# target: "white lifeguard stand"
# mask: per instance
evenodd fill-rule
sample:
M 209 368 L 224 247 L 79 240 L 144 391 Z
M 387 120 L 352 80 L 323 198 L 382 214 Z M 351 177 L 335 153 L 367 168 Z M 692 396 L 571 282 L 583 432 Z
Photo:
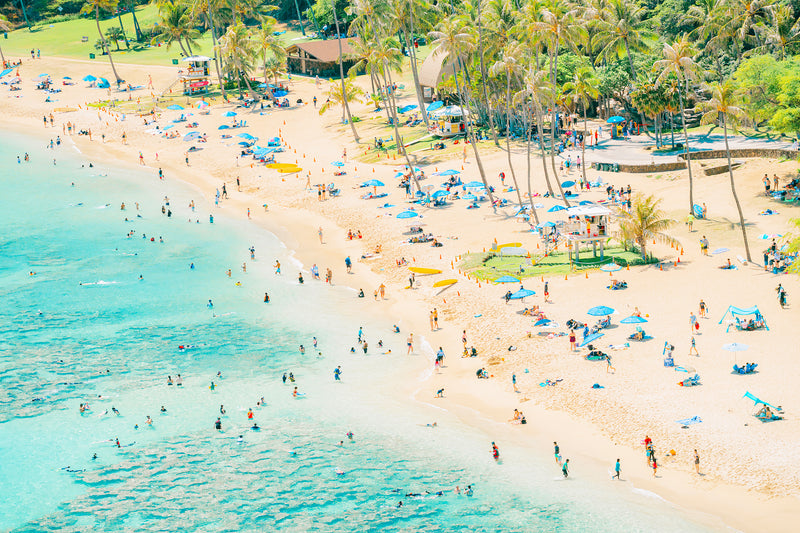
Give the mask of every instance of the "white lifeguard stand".
M 570 244 L 570 261 L 579 261 L 580 245 L 591 245 L 594 258 L 598 257 L 598 246 L 600 259 L 604 257 L 604 245 L 609 236 L 609 219 L 611 212 L 608 208 L 600 205 L 574 206 L 566 210 L 569 220 L 565 223 L 564 231 Z
M 213 59 L 209 57 L 205 56 L 194 55 L 181 59 L 186 65 L 180 74 L 180 78 L 183 85 L 183 94 L 190 96 L 207 93 L 210 85 L 210 75 L 209 64 Z

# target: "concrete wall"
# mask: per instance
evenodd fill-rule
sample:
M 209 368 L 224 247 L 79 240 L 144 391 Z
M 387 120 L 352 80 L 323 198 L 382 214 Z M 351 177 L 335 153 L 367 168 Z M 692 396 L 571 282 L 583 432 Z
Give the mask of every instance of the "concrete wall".
M 794 159 L 798 158 L 798 152 L 793 150 L 783 149 L 747 148 L 749 149 L 733 149 L 729 151 L 732 158 L 751 158 Z M 713 159 L 721 159 L 726 158 L 726 150 L 712 150 L 710 151 L 693 152 L 689 154 L 691 160 Z M 685 154 L 681 153 L 677 156 L 683 160 Z

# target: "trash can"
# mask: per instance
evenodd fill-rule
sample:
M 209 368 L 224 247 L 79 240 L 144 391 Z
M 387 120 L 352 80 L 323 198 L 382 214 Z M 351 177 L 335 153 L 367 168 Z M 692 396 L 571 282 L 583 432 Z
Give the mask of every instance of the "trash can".
M 178 65 L 179 63 L 178 59 L 172 59 L 172 64 L 174 65 Z
M 94 53 L 90 53 L 89 56 L 90 59 L 95 59 L 95 55 Z

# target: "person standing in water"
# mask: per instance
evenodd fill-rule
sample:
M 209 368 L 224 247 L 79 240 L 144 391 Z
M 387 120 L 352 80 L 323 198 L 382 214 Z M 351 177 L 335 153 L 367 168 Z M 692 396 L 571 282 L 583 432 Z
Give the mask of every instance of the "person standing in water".
M 341 379 L 342 369 L 341 371 L 341 366 L 337 366 L 337 367 L 334 371 L 334 378 L 336 381 L 340 381 Z
M 498 461 L 500 456 L 498 447 L 496 446 L 495 442 L 491 442 L 492 450 L 492 456 L 495 461 Z

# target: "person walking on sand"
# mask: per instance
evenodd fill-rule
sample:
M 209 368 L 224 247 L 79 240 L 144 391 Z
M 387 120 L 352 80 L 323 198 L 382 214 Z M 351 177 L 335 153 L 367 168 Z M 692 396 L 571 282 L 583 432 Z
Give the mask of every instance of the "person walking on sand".
M 555 460 L 559 465 L 561 464 L 560 449 L 560 448 L 556 441 L 554 441 L 554 456 Z
M 696 327 L 697 319 L 693 312 L 691 312 L 689 317 L 690 325 L 691 335 L 694 335 Z
M 615 369 L 612 365 L 611 361 L 611 357 L 608 355 L 606 355 L 605 358 L 607 362 L 607 367 L 606 371 L 608 374 L 609 370 L 610 370 L 615 373 Z
M 323 231 L 322 227 L 319 227 L 318 230 L 318 236 L 321 244 L 325 244 L 323 242 Z
M 545 281 L 544 288 L 544 300 L 545 302 L 549 302 L 549 281 Z
M 413 353 L 413 333 L 410 333 L 407 339 L 407 347 L 408 349 L 407 354 L 409 355 Z
M 700 466 L 700 460 L 699 455 L 696 449 L 694 449 L 694 464 L 696 472 L 699 476 L 700 472 L 699 470 Z
M 561 467 L 562 473 L 565 479 L 568 478 L 569 474 L 569 459 L 566 459 L 563 463 Z
M 691 340 L 691 344 L 688 355 L 693 355 L 693 354 L 699 357 L 699 353 L 696 347 L 696 341 L 694 337 L 692 337 Z
M 708 256 L 708 252 L 709 242 L 706 237 L 705 234 L 700 241 L 701 251 L 703 255 Z
M 516 373 L 512 373 L 512 385 L 514 392 L 519 392 L 517 385 Z
M 702 318 L 706 318 L 707 312 L 707 306 L 703 299 L 701 299 L 699 303 L 699 316 Z
M 653 455 L 652 462 L 653 476 L 654 478 L 658 476 L 657 475 L 658 464 L 656 459 Z
M 616 461 L 614 469 L 615 473 L 612 477 L 612 479 L 616 478 L 616 479 L 620 480 L 621 469 L 620 460 L 621 459 L 617 458 Z

